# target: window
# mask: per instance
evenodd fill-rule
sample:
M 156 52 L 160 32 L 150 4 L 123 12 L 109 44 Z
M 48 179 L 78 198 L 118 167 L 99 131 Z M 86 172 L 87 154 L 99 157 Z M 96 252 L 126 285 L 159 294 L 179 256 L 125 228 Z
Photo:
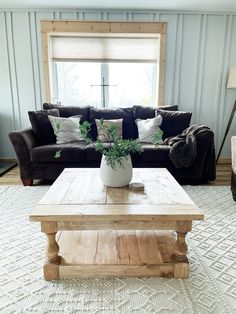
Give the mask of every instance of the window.
M 157 64 L 135 63 L 106 63 L 84 62 L 55 62 L 53 65 L 55 69 L 53 79 L 52 101 L 64 105 L 71 105 L 86 106 L 91 105 L 97 107 L 128 107 L 136 104 L 153 106 L 157 103 L 156 94 Z
M 50 33 L 50 21 L 42 23 L 43 47 L 50 50 L 45 53 L 44 68 L 46 75 L 46 91 L 47 101 L 57 102 L 63 105 L 76 105 L 85 106 L 90 105 L 98 107 L 129 107 L 137 104 L 152 106 L 161 105 L 163 101 L 163 78 L 165 23 L 142 23 L 88 22 L 71 21 L 67 23 L 60 21 L 51 22 L 54 26 L 54 32 Z M 69 31 L 59 31 L 63 26 L 68 26 L 68 23 L 72 23 Z M 59 26 L 57 32 L 55 24 Z M 89 30 L 84 26 L 90 26 Z

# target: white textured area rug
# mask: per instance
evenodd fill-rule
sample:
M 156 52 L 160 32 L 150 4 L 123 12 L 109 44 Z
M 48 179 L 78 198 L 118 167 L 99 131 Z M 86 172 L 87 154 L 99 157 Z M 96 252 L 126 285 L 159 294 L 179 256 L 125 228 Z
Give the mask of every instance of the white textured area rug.
M 151 278 L 147 279 L 97 279 L 67 280 L 55 282 L 47 282 L 43 279 L 42 270 L 46 240 L 45 236 L 41 233 L 39 224 L 28 222 L 28 216 L 30 212 L 49 187 L 43 186 L 39 187 L 1 186 L 0 191 L 0 314 L 15 313 L 148 313 L 182 313 L 187 314 L 194 313 L 236 313 L 236 204 L 232 199 L 229 187 L 184 186 L 184 188 L 190 196 L 201 208 L 205 215 L 205 221 L 193 223 L 193 231 L 186 237 L 189 246 L 190 274 L 188 279 Z

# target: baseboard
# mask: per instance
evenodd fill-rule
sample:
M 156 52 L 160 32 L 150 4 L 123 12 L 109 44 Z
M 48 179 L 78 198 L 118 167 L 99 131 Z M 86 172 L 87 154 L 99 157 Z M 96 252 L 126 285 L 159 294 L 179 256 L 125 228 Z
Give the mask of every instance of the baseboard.
M 18 161 L 14 158 L 2 158 L 1 156 L 0 161 L 1 162 L 16 162 Z
M 220 164 L 231 165 L 231 158 L 220 158 L 217 163 L 219 165 Z

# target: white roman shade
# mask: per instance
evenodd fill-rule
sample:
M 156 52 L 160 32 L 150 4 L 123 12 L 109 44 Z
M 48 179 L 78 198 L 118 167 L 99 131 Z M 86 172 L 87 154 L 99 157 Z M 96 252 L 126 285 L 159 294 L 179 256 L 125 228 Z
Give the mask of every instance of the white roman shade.
M 98 36 L 94 37 L 78 36 L 51 36 L 51 55 L 52 61 L 74 61 L 119 62 L 157 62 L 159 59 L 159 37 L 133 37 L 129 36 L 125 37 L 117 37 Z

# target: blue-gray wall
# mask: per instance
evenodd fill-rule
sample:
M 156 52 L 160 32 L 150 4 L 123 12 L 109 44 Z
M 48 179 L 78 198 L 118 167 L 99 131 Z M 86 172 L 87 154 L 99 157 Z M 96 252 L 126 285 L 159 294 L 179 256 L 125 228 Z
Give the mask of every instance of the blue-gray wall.
M 50 19 L 107 20 L 132 21 L 168 21 L 165 74 L 165 87 L 164 100 L 165 104 L 178 104 L 181 110 L 188 110 L 193 112 L 192 121 L 210 126 L 215 132 L 216 147 L 218 148 L 222 139 L 234 100 L 236 96 L 236 90 L 226 90 L 226 84 L 227 76 L 230 66 L 236 65 L 236 14 L 226 13 L 227 14 L 192 12 L 168 12 L 149 11 L 145 12 L 115 11 L 93 11 L 89 10 L 73 11 L 8 11 L 0 10 L 0 157 L 10 157 L 14 156 L 7 134 L 12 130 L 29 126 L 27 111 L 31 110 L 40 109 L 44 99 L 44 87 L 41 57 L 40 20 Z M 236 118 L 235 118 L 221 157 L 230 157 L 230 136 L 236 133 Z

